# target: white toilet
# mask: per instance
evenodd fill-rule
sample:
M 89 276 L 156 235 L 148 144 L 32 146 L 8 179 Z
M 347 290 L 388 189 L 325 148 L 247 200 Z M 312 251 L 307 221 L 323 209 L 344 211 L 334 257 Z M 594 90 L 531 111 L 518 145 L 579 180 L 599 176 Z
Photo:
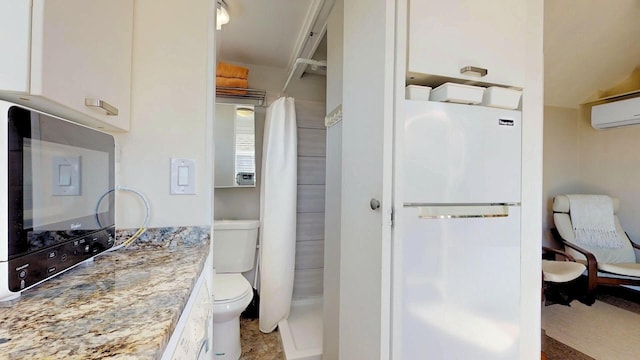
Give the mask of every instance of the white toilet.
M 250 284 L 241 273 L 251 270 L 254 266 L 259 220 L 223 220 L 214 222 L 214 251 L 213 264 L 216 270 L 213 282 L 214 303 L 213 308 L 213 347 L 215 359 L 235 360 L 239 359 L 241 352 L 239 324 L 239 317 L 253 299 L 253 292 Z

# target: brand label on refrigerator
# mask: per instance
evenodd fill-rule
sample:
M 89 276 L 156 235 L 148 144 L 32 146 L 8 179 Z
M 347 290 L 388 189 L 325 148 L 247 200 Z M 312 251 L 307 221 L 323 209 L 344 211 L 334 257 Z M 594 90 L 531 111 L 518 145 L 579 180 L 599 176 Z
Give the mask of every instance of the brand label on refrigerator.
M 499 125 L 506 126 L 514 126 L 514 120 L 506 119 L 499 119 Z

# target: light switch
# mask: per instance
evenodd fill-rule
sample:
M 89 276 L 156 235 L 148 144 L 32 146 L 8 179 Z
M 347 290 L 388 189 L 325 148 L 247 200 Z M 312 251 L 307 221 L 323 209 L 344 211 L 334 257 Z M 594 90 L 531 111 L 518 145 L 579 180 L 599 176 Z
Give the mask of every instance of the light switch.
M 189 184 L 189 167 L 187 166 L 178 166 L 178 185 L 181 186 L 188 186 Z
M 195 160 L 189 159 L 183 159 L 171 158 L 170 193 L 174 195 L 186 195 L 195 194 Z

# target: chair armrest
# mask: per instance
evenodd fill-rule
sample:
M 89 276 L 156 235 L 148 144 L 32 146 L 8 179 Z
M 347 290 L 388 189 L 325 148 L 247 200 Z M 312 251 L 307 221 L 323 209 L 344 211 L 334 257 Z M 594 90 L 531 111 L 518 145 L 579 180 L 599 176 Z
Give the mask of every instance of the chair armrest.
M 628 234 L 628 233 L 625 232 L 625 233 L 627 237 L 630 241 L 633 248 L 638 249 L 640 249 L 640 245 L 631 240 L 631 239 Z
M 542 249 L 547 252 L 550 252 L 563 256 L 566 260 L 574 262 L 576 261 L 574 257 L 567 253 L 558 249 L 555 249 L 544 246 L 542 246 Z
M 584 255 L 587 260 L 587 265 L 590 269 L 592 267 L 597 270 L 597 261 L 595 257 L 592 253 L 585 249 L 577 245 L 567 241 L 561 237 L 557 229 L 553 228 L 551 231 L 555 239 L 562 244 L 571 248 Z

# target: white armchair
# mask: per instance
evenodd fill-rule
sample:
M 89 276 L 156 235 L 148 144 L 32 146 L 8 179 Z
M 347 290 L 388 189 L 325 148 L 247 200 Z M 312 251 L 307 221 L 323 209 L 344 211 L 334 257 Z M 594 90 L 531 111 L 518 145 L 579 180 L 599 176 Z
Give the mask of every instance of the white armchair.
M 553 207 L 555 228 L 551 230 L 554 238 L 564 246 L 566 252 L 587 266 L 588 287 L 585 301 L 591 305 L 595 300 L 595 292 L 598 285 L 640 285 L 640 265 L 637 261 L 634 249 L 640 249 L 640 245 L 633 243 L 622 228 L 616 215 L 620 206 L 618 198 L 612 198 L 614 221 L 618 239 L 621 243 L 621 247 L 603 247 L 588 245 L 576 242 L 574 231 L 570 214 L 570 201 L 567 195 L 559 195 L 554 198 Z

